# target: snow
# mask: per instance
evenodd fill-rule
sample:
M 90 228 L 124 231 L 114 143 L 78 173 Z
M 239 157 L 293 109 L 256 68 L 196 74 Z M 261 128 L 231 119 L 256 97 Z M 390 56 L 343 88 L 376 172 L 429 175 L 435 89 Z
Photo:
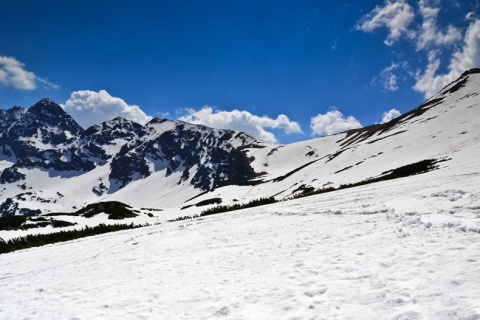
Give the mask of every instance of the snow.
M 480 319 L 480 189 L 480 172 L 478 164 L 470 164 L 414 176 L 261 207 L 138 229 L 107 234 L 0 255 L 0 319 L 6 319 L 233 319 Z
M 113 156 L 118 153 L 123 145 L 127 143 L 127 141 L 126 139 L 122 139 L 119 138 L 112 140 L 110 143 L 103 146 L 102 147 L 107 154 L 107 155 L 111 155 Z
M 480 147 L 479 98 L 480 74 L 470 75 L 466 86 L 453 93 L 446 93 L 455 83 L 434 97 L 442 103 L 367 139 L 356 134 L 347 137 L 345 133 L 282 146 L 263 143 L 264 148 L 246 148 L 248 156 L 255 158 L 252 165 L 256 172 L 265 172 L 260 185 L 226 186 L 204 194 L 186 181 L 180 183 L 182 172 L 177 171 L 167 176 L 164 167 L 149 158 L 149 168 L 159 170 L 148 177 L 134 181 L 118 191 L 109 185 L 110 161 L 86 173 L 64 173 L 34 169 L 18 169 L 25 177 L 26 191 L 16 184 L 0 190 L 1 198 L 12 197 L 19 193 L 33 192 L 20 201 L 20 207 L 41 208 L 46 212 L 72 211 L 92 202 L 117 200 L 131 205 L 142 213 L 137 218 L 120 221 L 110 221 L 105 213 L 90 219 L 64 216 L 56 218 L 78 223 L 74 228 L 103 223 L 163 223 L 154 226 L 102 235 L 0 255 L 0 319 L 305 319 L 480 319 Z M 170 223 L 165 221 L 178 217 L 196 215 L 210 206 L 182 208 L 212 198 L 221 198 L 224 205 L 275 195 L 278 200 L 288 199 L 300 185 L 317 188 L 357 182 L 380 175 L 384 172 L 426 159 L 447 160 L 438 164 L 438 170 L 413 176 L 250 209 Z M 152 132 L 141 138 L 144 142 L 178 126 L 173 120 L 147 124 Z M 25 231 L 1 231 L 0 236 L 6 239 L 29 233 L 52 232 L 53 228 L 47 227 Z M 189 130 L 200 130 L 203 136 L 222 134 L 207 128 L 182 123 Z M 105 148 L 112 156 L 126 141 L 118 139 Z M 111 191 L 99 196 L 90 190 L 102 183 Z M 9 166 L 12 159 L 1 158 L 0 169 Z M 189 170 L 191 177 L 199 169 L 195 166 Z M 51 202 L 39 204 L 40 198 Z

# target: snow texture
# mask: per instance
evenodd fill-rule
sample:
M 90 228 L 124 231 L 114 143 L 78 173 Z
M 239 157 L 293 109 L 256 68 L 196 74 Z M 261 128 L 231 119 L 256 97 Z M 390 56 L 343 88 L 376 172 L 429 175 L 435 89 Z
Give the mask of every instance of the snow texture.
M 330 319 L 480 319 L 480 212 L 479 165 L 434 172 L 256 208 L 104 235 L 20 251 L 0 256 L 0 319 L 7 319 Z

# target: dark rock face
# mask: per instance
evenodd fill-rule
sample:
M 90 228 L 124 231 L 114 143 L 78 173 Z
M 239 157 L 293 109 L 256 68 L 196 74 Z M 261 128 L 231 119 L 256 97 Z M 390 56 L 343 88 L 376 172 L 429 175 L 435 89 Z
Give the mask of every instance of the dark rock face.
M 0 134 L 2 134 L 12 125 L 22 117 L 23 117 L 27 110 L 18 106 L 16 106 L 12 108 L 7 110 L 0 110 Z
M 112 161 L 110 179 L 119 183 L 122 187 L 134 180 L 135 176 L 146 177 L 152 173 L 166 168 L 167 176 L 179 171 L 181 175 L 178 184 L 188 180 L 194 187 L 204 190 L 210 190 L 224 185 L 244 182 L 255 177 L 256 174 L 250 165 L 251 161 L 240 148 L 234 148 L 231 144 L 235 141 L 241 142 L 242 148 L 256 146 L 259 142 L 243 133 L 233 136 L 233 131 L 216 130 L 202 126 L 195 126 L 179 122 L 172 128 L 157 135 L 146 136 L 142 142 L 136 141 L 125 144 Z M 153 119 L 150 125 L 164 123 L 165 119 Z M 191 170 L 194 166 L 198 169 L 191 175 Z M 147 124 L 147 128 L 153 128 Z
M 11 183 L 26 179 L 25 178 L 25 175 L 19 172 L 18 172 L 17 168 L 13 167 L 14 168 L 10 167 L 3 170 L 0 175 L 0 184 Z
M 115 141 L 121 140 L 124 143 L 134 140 L 144 135 L 145 133 L 144 127 L 139 124 L 120 117 L 117 117 L 111 120 L 89 127 L 83 134 L 81 143 L 82 153 L 87 155 L 92 159 L 97 158 L 101 160 L 100 163 L 104 164 L 106 160 L 111 159 L 113 155 L 106 152 L 105 147 L 115 145 Z
M 26 110 L 16 107 L 6 111 L 7 117 L 3 119 L 3 129 L 0 140 L 0 147 L 3 147 L 3 156 L 11 157 L 14 156 L 17 160 L 15 167 L 37 167 L 45 169 L 54 169 L 60 171 L 71 171 L 90 170 L 93 168 L 87 159 L 83 159 L 79 154 L 75 152 L 74 144 L 83 133 L 84 131 L 60 106 L 48 99 L 43 99 L 32 107 Z

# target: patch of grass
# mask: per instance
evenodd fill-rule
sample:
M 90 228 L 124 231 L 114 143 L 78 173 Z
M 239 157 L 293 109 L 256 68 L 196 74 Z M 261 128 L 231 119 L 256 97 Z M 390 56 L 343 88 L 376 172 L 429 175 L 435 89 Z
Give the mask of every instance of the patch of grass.
M 132 224 L 121 224 L 107 225 L 103 224 L 93 227 L 88 227 L 78 230 L 62 231 L 48 234 L 30 235 L 19 237 L 6 241 L 0 238 L 0 254 L 28 248 L 36 247 L 55 243 L 67 241 L 90 236 L 111 232 L 142 227 L 142 225 L 136 225 Z
M 41 215 L 44 217 L 48 217 L 63 216 L 74 216 L 78 215 L 75 213 L 69 212 L 71 213 L 63 212 L 52 212 L 54 213 L 49 213 Z
M 73 226 L 77 223 L 67 222 L 69 221 L 57 220 L 53 220 L 52 218 L 51 223 L 52 227 L 55 228 L 61 228 L 71 226 Z
M 244 204 L 238 204 L 228 205 L 218 206 L 205 210 L 201 212 L 200 216 L 206 216 L 219 213 L 236 210 L 254 207 L 270 204 L 277 202 L 274 197 L 270 197 L 268 198 L 264 198 L 256 199 Z
M 209 199 L 198 202 L 195 206 L 200 207 L 200 206 L 204 206 L 214 204 L 218 204 L 222 203 L 222 199 L 220 198 L 211 198 L 213 199 Z
M 41 228 L 45 227 L 52 224 L 51 223 L 50 221 L 40 221 L 42 222 L 34 223 L 26 223 L 20 226 L 18 229 L 25 230 L 36 228 Z
M 130 209 L 131 207 L 123 203 L 115 201 L 111 201 L 107 202 L 101 202 L 88 205 L 74 213 L 77 215 L 83 216 L 87 218 L 90 218 L 97 214 L 104 213 L 109 214 L 108 219 L 113 219 L 118 220 L 120 219 L 136 217 L 138 215 Z
M 365 185 L 382 181 L 390 180 L 424 173 L 437 169 L 438 167 L 437 163 L 447 161 L 451 159 L 434 160 L 436 159 L 427 159 L 414 163 L 403 166 L 389 171 L 383 172 L 381 176 L 374 178 L 363 180 L 359 182 L 348 184 L 343 184 L 336 188 L 330 187 L 326 188 L 318 189 L 312 192 L 302 194 L 294 197 L 295 198 L 325 193 L 339 190 L 349 188 Z
M 16 230 L 26 230 L 36 228 L 42 228 L 51 225 L 55 228 L 59 228 L 63 227 L 72 226 L 76 224 L 62 220 L 48 219 L 44 217 L 37 217 L 15 216 L 7 216 L 5 217 L 0 217 L 0 230 L 9 230 L 7 231 Z
M 231 205 L 226 205 L 216 206 L 209 209 L 203 211 L 198 215 L 177 217 L 176 219 L 168 220 L 168 222 L 172 222 L 179 221 L 188 220 L 205 216 L 226 212 L 236 210 L 254 207 L 273 203 L 277 202 L 273 196 L 268 198 L 264 198 L 256 199 L 244 204 L 239 204 L 239 203 Z
M 288 199 L 288 200 L 292 199 L 296 199 L 314 195 L 316 195 L 331 192 L 338 190 L 340 189 L 338 188 L 339 189 L 332 187 L 325 187 L 323 188 L 305 191 L 299 194 L 293 196 L 292 198 Z
M 191 216 L 187 216 L 177 217 L 176 219 L 168 220 L 166 221 L 169 222 L 173 222 L 186 220 L 190 220 L 195 218 L 199 218 L 201 216 L 199 215 L 195 215 Z
M 0 217 L 0 230 L 14 230 L 19 229 L 22 224 L 27 221 L 27 217 L 23 216 L 3 216 L 5 217 Z

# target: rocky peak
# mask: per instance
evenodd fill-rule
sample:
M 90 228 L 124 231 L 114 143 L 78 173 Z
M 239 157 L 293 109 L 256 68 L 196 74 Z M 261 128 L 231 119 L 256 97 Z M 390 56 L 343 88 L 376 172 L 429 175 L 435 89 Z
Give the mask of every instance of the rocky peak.
M 67 113 L 63 109 L 63 108 L 51 100 L 47 98 L 41 100 L 27 110 L 26 118 L 30 120 L 30 124 L 34 124 L 36 126 L 53 126 L 58 127 L 63 130 L 67 130 L 74 134 L 78 134 L 84 131 L 82 127 Z
M 28 111 L 33 114 L 40 116 L 55 115 L 61 115 L 66 114 L 64 110 L 57 104 L 53 101 L 47 98 L 41 100 L 31 107 L 30 107 Z
M 164 122 L 169 121 L 169 120 L 165 118 L 156 117 L 154 118 L 147 123 L 147 126 L 150 125 L 156 124 L 160 124 Z
M 85 136 L 91 136 L 89 137 L 98 136 L 96 137 L 102 136 L 106 141 L 111 140 L 118 138 L 131 138 L 143 135 L 144 128 L 143 126 L 133 121 L 120 117 L 113 118 L 114 119 L 97 124 L 90 127 L 85 131 Z

